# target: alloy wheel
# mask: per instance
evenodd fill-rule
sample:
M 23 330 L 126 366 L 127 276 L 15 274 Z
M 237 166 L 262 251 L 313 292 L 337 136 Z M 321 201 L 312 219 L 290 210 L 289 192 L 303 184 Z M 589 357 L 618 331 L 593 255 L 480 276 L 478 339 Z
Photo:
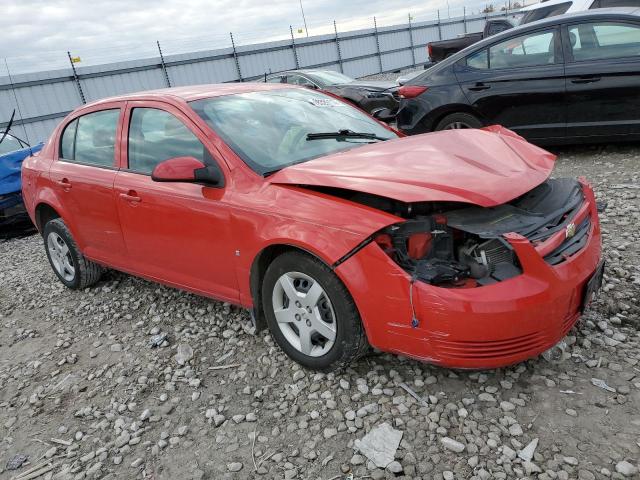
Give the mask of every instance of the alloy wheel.
M 464 122 L 456 121 L 457 122 L 452 122 L 445 126 L 443 130 L 460 129 L 467 129 L 471 128 L 468 124 Z
M 334 311 L 328 296 L 320 284 L 310 276 L 300 272 L 287 272 L 280 277 L 273 288 L 272 303 L 275 317 L 280 330 L 289 344 L 305 355 L 313 357 L 321 357 L 331 350 L 336 338 L 336 319 Z
M 50 232 L 47 238 L 47 247 L 52 264 L 57 273 L 65 280 L 69 282 L 73 281 L 75 274 L 75 268 L 69 247 L 63 238 L 55 232 Z

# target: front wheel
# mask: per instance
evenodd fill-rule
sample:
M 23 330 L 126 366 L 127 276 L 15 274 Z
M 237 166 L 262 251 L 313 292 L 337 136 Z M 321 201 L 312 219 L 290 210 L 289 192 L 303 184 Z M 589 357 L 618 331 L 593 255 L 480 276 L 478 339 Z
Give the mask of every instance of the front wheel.
M 473 115 L 468 113 L 454 113 L 446 116 L 438 123 L 435 129 L 436 131 L 456 129 L 475 129 L 480 128 L 483 126 L 481 121 Z
M 103 270 L 101 266 L 85 258 L 77 246 L 67 226 L 61 218 L 56 218 L 46 223 L 43 233 L 45 248 L 49 261 L 55 273 L 63 284 L 72 289 L 81 289 L 98 282 Z
M 263 307 L 271 334 L 282 349 L 289 357 L 307 368 L 325 372 L 343 369 L 367 351 L 368 346 L 365 334 L 356 305 L 345 287 L 337 276 L 322 262 L 302 252 L 287 252 L 277 257 L 269 266 L 264 277 L 262 287 L 262 297 Z

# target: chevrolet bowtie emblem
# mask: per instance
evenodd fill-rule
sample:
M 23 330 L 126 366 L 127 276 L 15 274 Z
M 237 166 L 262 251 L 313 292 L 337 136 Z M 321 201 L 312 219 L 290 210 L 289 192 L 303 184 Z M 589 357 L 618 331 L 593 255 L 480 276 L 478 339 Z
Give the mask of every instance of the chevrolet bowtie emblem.
M 576 232 L 576 227 L 574 223 L 569 223 L 566 228 L 565 233 L 566 240 L 574 236 Z

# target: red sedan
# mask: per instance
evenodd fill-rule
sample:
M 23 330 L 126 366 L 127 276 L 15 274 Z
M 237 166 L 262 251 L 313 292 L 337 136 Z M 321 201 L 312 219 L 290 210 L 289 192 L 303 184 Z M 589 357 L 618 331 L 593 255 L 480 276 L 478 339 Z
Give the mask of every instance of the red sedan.
M 507 365 L 538 355 L 558 342 L 572 327 L 602 280 L 600 228 L 593 191 L 584 180 L 549 178 L 555 157 L 502 128 L 434 133 L 406 138 L 343 101 L 321 93 L 287 85 L 230 84 L 169 89 L 106 99 L 77 109 L 59 125 L 41 153 L 23 162 L 23 193 L 28 212 L 42 234 L 48 258 L 62 284 L 80 290 L 98 281 L 104 268 L 111 268 L 252 309 L 258 329 L 268 327 L 283 351 L 305 367 L 326 371 L 348 365 L 370 346 L 451 367 L 486 368 Z

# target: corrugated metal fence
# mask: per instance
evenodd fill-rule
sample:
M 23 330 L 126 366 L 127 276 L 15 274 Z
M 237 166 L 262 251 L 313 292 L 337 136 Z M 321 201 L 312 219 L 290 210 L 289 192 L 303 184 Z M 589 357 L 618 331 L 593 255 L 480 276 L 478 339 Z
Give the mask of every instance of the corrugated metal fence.
M 279 41 L 183 54 L 157 57 L 114 63 L 0 77 L 0 128 L 5 125 L 17 105 L 22 118 L 14 122 L 14 130 L 20 137 L 23 131 L 18 125 L 23 124 L 28 139 L 33 143 L 46 139 L 62 117 L 83 103 L 114 95 L 172 86 L 257 80 L 266 73 L 301 68 L 324 68 L 337 70 L 355 78 L 422 65 L 428 60 L 425 45 L 430 41 L 453 38 L 462 34 L 481 31 L 487 19 L 500 14 L 458 17 L 439 21 L 420 22 L 368 29 L 295 39 L 292 31 L 291 39 Z

